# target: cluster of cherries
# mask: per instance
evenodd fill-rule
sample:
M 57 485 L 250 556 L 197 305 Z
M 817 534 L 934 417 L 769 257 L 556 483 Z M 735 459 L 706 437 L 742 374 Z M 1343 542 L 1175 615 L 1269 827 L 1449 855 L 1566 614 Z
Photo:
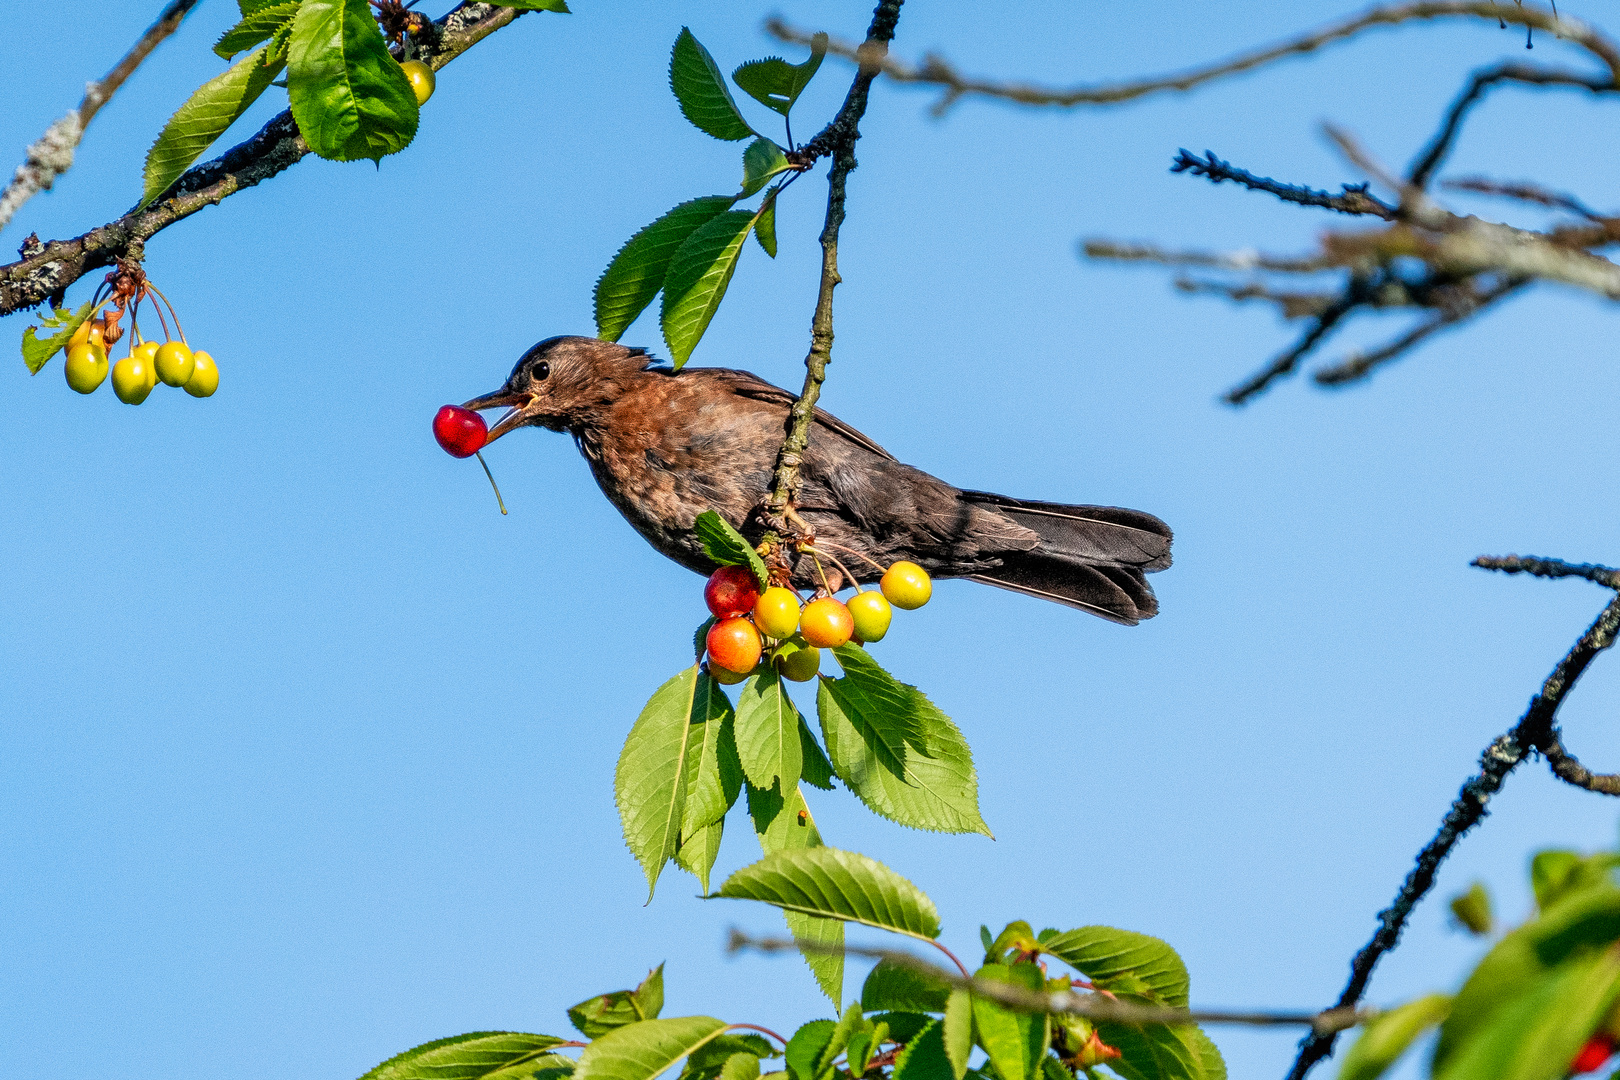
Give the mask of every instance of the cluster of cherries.
M 735 684 L 751 676 L 766 657 L 785 679 L 802 682 L 815 678 L 820 668 L 820 648 L 835 648 L 852 641 L 861 644 L 880 641 L 889 631 L 893 606 L 911 611 L 926 604 L 931 596 L 932 582 L 924 569 L 910 561 L 896 561 L 883 573 L 878 590 L 860 590 L 846 603 L 833 596 L 817 597 L 802 606 L 797 592 L 777 585 L 760 590 L 753 572 L 744 566 L 723 566 L 710 576 L 704 590 L 705 603 L 716 619 L 705 638 L 710 673 L 721 684 Z
M 99 388 L 109 375 L 108 350 L 124 336 L 120 321 L 127 308 L 134 326 L 129 353 L 109 368 L 115 395 L 124 403 L 135 405 L 142 403 L 158 383 L 182 388 L 193 397 L 209 397 L 218 389 L 218 369 L 209 353 L 189 349 L 177 316 L 165 296 L 149 283 L 138 264 L 121 264 L 110 273 L 96 293 L 97 304 L 110 304 L 106 311 L 80 324 L 69 340 L 64 367 L 67 384 L 78 393 L 89 394 Z M 162 343 L 142 339 L 133 314 L 145 299 L 151 299 L 167 339 Z M 168 323 L 154 296 L 169 308 L 179 340 L 169 340 Z

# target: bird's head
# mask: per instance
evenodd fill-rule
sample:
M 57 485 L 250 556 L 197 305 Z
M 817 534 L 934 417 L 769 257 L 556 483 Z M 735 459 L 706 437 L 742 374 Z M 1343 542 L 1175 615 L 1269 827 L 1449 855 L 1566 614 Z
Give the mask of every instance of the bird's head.
M 489 429 L 488 443 L 510 431 L 523 426 L 539 426 L 562 432 L 586 427 L 621 395 L 634 377 L 654 362 L 646 351 L 592 338 L 564 336 L 542 340 L 524 354 L 501 389 L 466 402 L 463 408 L 477 410 L 505 407 L 509 410 Z

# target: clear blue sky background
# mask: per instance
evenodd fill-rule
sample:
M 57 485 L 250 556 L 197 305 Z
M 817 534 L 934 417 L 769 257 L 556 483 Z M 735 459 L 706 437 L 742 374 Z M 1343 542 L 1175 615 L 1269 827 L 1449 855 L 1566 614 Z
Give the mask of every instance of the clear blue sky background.
M 775 932 L 772 910 L 697 898 L 693 880 L 671 870 L 652 905 L 619 833 L 611 775 L 625 732 L 652 689 L 681 666 L 701 609 L 700 579 L 654 555 L 602 497 L 566 437 L 522 431 L 488 453 L 512 511 L 501 518 L 476 463 L 450 460 L 428 436 L 433 410 L 495 387 L 534 340 L 590 330 L 591 283 L 622 240 L 681 199 L 734 189 L 739 151 L 687 126 L 666 89 L 667 50 L 687 22 L 725 68 L 778 50 L 758 29 L 769 13 L 857 37 L 868 1 L 683 4 L 577 1 L 575 16 L 525 16 L 443 72 L 415 145 L 378 168 L 309 161 L 156 237 L 146 266 L 223 372 L 211 401 L 162 391 L 137 410 L 3 362 L 0 696 L 0 1075 L 348 1079 L 416 1042 L 477 1028 L 564 1032 L 563 1008 L 669 961 L 669 1009 L 788 1028 L 829 1011 L 797 959 L 723 956 L 726 927 Z M 1176 566 L 1156 579 L 1164 614 L 1134 630 L 968 583 L 942 583 L 928 609 L 898 619 L 880 657 L 954 716 L 972 742 L 994 839 L 916 834 L 873 817 L 841 789 L 811 802 L 829 842 L 883 859 L 936 899 L 949 945 L 972 954 L 979 923 L 1114 924 L 1166 937 L 1190 964 L 1195 1005 L 1322 1007 L 1487 741 L 1506 728 L 1607 597 L 1590 584 L 1495 577 L 1467 567 L 1473 555 L 1514 551 L 1615 562 L 1615 315 L 1594 298 L 1543 286 L 1352 391 L 1325 394 L 1296 379 L 1241 413 L 1215 399 L 1293 337 L 1270 313 L 1175 295 L 1164 273 L 1081 262 L 1076 239 L 1098 234 L 1221 248 L 1303 249 L 1338 219 L 1166 172 L 1181 145 L 1320 188 L 1357 179 L 1316 134 L 1323 118 L 1350 126 L 1384 160 L 1404 165 L 1473 67 L 1524 54 L 1522 32 L 1454 24 L 1385 32 L 1211 88 L 1098 111 L 1035 113 L 971 101 L 935 122 L 924 93 L 878 83 L 844 230 L 835 358 L 823 403 L 901 457 L 966 487 L 1153 510 L 1177 528 Z M 911 59 L 936 49 L 972 72 L 1064 82 L 1159 72 L 1222 56 L 1352 10 L 1349 3 L 982 4 L 918 2 L 905 8 L 895 49 Z M 1527 911 L 1526 858 L 1541 845 L 1611 845 L 1616 808 L 1530 767 L 1515 775 L 1372 984 L 1376 1004 L 1454 984 L 1482 947 L 1445 927 L 1444 898 L 1482 877 L 1510 919 Z M 172 110 L 222 65 L 208 50 L 236 9 L 210 0 L 95 120 L 75 168 L 4 234 L 68 237 L 121 214 L 138 196 L 143 151 Z M 0 146 L 5 167 L 136 38 L 156 5 L 77 2 L 0 12 Z M 1607 208 L 1619 203 L 1613 103 L 1505 89 L 1471 123 L 1448 173 L 1536 179 Z M 746 367 L 785 386 L 801 379 L 825 190 L 821 172 L 783 202 L 776 262 L 752 247 L 694 363 Z M 1563 713 L 1573 748 L 1598 766 L 1619 764 L 1620 662 L 1603 657 Z M 1294 1033 L 1215 1030 L 1236 1076 L 1280 1076 Z M 832 60 L 796 110 L 805 135 L 838 106 L 851 70 Z M 737 817 L 716 873 L 758 857 Z M 1399 332 L 1391 321 L 1359 328 L 1327 355 Z M 267 99 L 228 139 L 244 138 L 276 108 Z M 1543 220 L 1507 207 L 1458 202 L 1521 223 Z M 650 316 L 626 340 L 662 348 Z M 1532 59 L 1581 61 L 1543 38 Z M 0 323 L 10 351 L 28 323 Z

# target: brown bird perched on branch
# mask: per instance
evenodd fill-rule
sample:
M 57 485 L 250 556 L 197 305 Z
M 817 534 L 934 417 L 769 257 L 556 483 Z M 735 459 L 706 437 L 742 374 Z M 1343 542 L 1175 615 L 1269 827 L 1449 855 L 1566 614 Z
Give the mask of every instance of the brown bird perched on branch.
M 1076 607 L 1116 622 L 1134 624 L 1157 613 L 1157 601 L 1143 575 L 1170 566 L 1171 531 L 1159 518 L 1136 510 L 1019 500 L 982 492 L 962 490 L 898 461 L 863 434 L 818 409 L 800 474 L 801 488 L 792 510 L 848 573 L 801 555 L 792 565 L 793 582 L 809 590 L 821 585 L 824 571 L 835 590 L 850 577 L 873 582 L 895 560 L 913 560 L 935 576 L 966 578 Z M 795 395 L 741 370 L 689 367 L 679 372 L 656 366 L 644 350 L 584 337 L 554 337 L 536 344 L 520 359 L 502 389 L 465 403 L 466 409 L 510 408 L 488 433 L 490 442 L 521 426 L 539 426 L 573 435 L 602 490 L 634 528 L 662 554 L 703 575 L 714 570 L 693 530 L 695 517 L 711 508 L 755 542 L 760 537 L 756 515 L 766 498 Z

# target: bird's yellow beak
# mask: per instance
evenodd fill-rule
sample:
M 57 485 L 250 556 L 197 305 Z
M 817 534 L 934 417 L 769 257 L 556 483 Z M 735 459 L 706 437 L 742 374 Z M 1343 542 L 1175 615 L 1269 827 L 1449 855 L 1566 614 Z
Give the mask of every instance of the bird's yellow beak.
M 536 399 L 533 394 L 516 392 L 504 387 L 500 390 L 465 402 L 461 408 L 476 411 L 505 407 L 509 410 L 490 428 L 485 445 L 491 443 L 508 432 L 527 423 L 534 414 Z

